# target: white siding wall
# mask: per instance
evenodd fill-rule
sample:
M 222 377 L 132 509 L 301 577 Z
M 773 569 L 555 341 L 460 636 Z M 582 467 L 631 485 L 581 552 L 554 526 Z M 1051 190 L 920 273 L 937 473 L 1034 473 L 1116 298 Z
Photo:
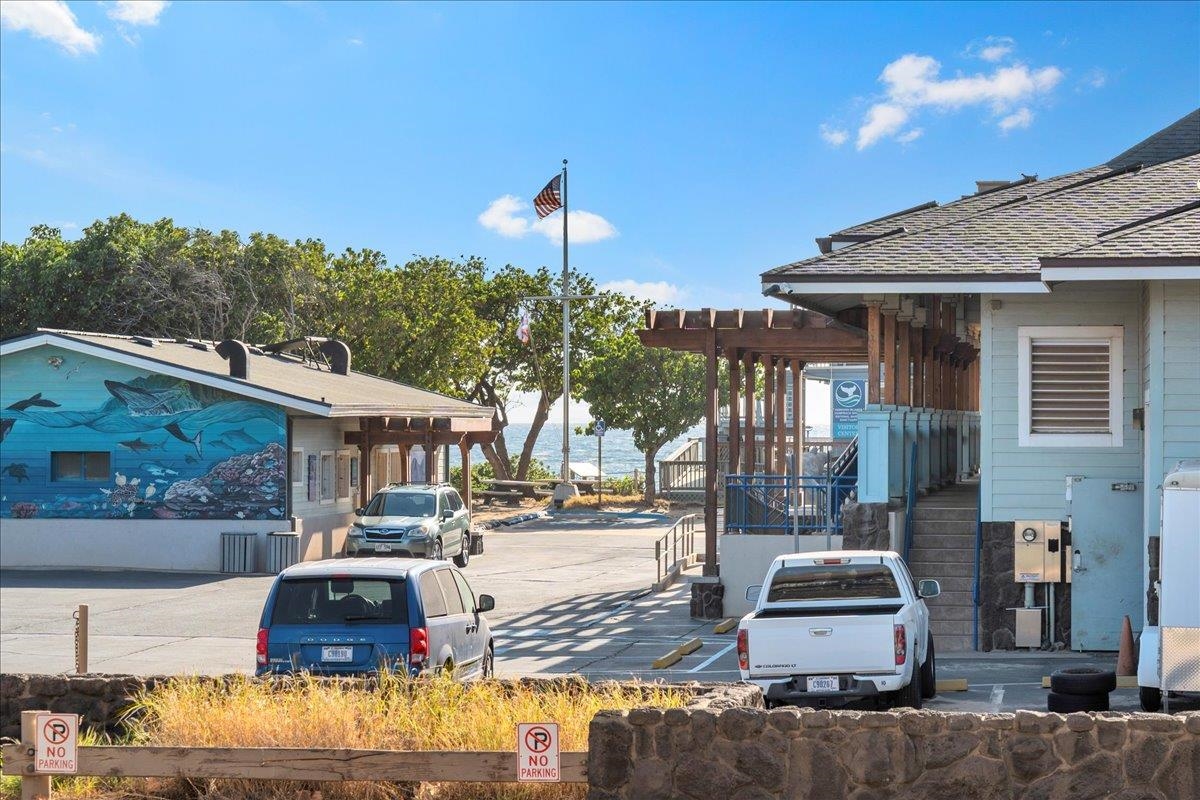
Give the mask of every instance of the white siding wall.
M 1065 479 L 1067 475 L 1101 476 L 1129 480 L 1139 479 L 1142 472 L 1141 432 L 1132 427 L 1132 409 L 1141 405 L 1141 297 L 1138 283 L 1097 283 L 1060 286 L 1050 295 L 985 295 L 982 300 L 982 428 L 981 513 L 983 521 L 1010 521 L 1016 519 L 1060 519 L 1065 513 Z M 1054 325 L 1123 326 L 1124 445 L 1120 447 L 1018 447 L 1017 352 L 1017 329 L 1021 326 L 1050 326 Z M 992 298 L 1000 300 L 1001 308 L 991 309 Z
M 326 504 L 320 503 L 320 478 L 318 472 L 317 499 L 310 501 L 308 497 L 308 456 L 318 456 L 318 471 L 322 452 L 349 451 L 352 456 L 358 456 L 358 447 L 344 445 L 344 432 L 358 430 L 358 419 L 342 420 L 324 420 L 295 418 L 292 422 L 292 448 L 303 449 L 302 475 L 292 475 L 292 515 L 297 519 L 296 530 L 301 533 L 300 552 L 302 561 L 336 556 L 343 546 L 346 528 L 352 520 L 357 506 L 357 490 L 351 489 L 351 497 Z

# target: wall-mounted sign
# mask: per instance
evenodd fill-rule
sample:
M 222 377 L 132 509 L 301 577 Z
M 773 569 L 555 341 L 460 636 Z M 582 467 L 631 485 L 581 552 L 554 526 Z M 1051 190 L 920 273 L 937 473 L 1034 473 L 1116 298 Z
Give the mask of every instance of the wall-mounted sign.
M 831 382 L 830 396 L 831 400 L 831 437 L 836 440 L 848 440 L 857 435 L 859 412 L 866 406 L 866 382 L 862 380 L 836 379 Z

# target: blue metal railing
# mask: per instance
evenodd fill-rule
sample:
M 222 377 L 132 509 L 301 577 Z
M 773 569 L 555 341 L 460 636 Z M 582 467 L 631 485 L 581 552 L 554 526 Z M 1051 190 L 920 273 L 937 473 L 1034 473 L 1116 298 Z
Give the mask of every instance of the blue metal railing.
M 761 474 L 757 475 L 731 475 L 726 478 L 726 533 L 756 534 L 827 533 L 840 535 L 842 527 L 842 503 L 856 488 L 857 477 L 852 475 L 829 475 L 807 476 Z
M 905 536 L 903 557 L 906 563 L 910 560 L 910 554 L 913 538 L 913 515 L 916 502 L 917 481 L 916 468 L 918 449 L 915 441 L 910 449 L 908 468 L 908 480 L 906 490 L 906 501 L 904 535 Z

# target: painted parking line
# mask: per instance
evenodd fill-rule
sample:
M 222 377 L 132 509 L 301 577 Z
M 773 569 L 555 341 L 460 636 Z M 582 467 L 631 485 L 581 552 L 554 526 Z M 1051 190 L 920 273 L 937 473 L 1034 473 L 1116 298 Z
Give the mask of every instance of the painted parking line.
M 700 664 L 688 670 L 689 674 L 703 671 L 723 656 L 731 651 L 736 645 L 736 643 L 729 643 L 722 649 L 710 657 Z

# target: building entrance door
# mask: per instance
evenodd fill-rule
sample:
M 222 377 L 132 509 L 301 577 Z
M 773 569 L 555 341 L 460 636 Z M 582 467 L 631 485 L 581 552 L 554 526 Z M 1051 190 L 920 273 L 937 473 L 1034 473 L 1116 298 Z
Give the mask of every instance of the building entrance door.
M 1142 482 L 1073 476 L 1068 490 L 1067 509 L 1071 522 L 1072 587 L 1071 592 L 1071 647 L 1075 650 L 1116 651 L 1119 647 L 1123 616 L 1129 615 L 1135 632 L 1141 629 L 1143 616 L 1143 581 Z

